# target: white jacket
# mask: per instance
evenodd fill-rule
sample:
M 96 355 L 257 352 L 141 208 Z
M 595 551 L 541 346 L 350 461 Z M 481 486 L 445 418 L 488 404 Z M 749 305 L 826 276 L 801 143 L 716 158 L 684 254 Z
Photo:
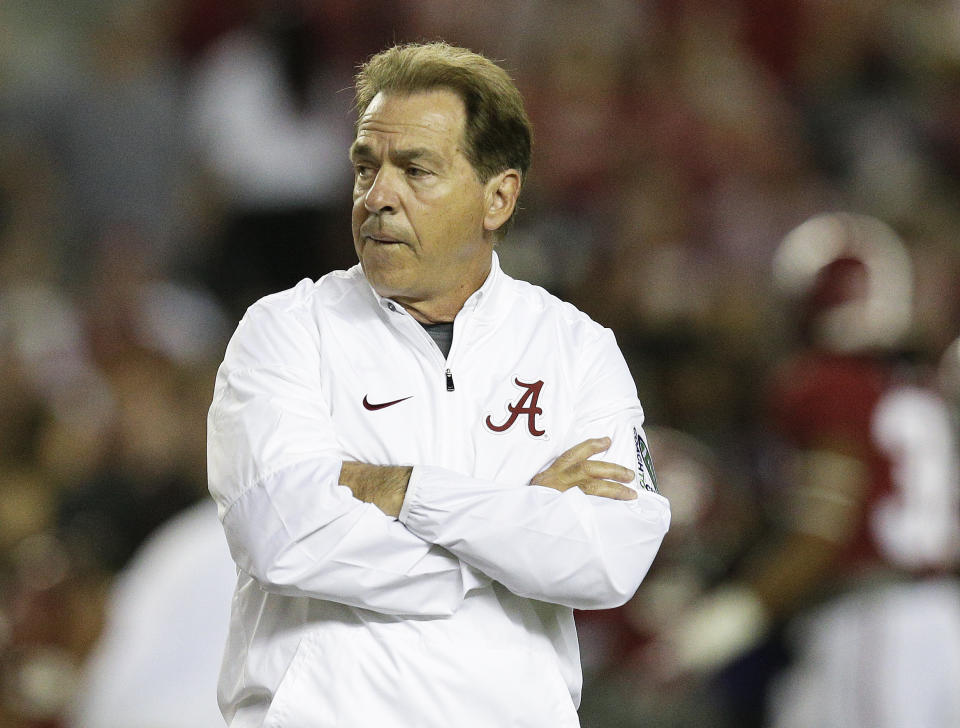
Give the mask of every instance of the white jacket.
M 424 328 L 398 305 L 375 294 L 358 266 L 268 297 L 248 309 L 228 348 L 217 378 L 208 424 L 209 481 L 239 573 L 219 690 L 220 705 L 231 727 L 435 727 L 576 726 L 581 678 L 573 610 L 616 607 L 634 595 L 669 525 L 669 503 L 657 493 L 641 425 L 644 418 L 634 385 L 611 332 L 543 290 L 503 274 L 494 255 L 491 275 L 456 316 L 451 354 L 445 359 Z M 637 470 L 638 500 L 624 502 L 527 484 L 561 453 L 588 437 L 612 436 L 614 445 L 600 457 Z M 342 460 L 414 466 L 399 521 L 356 499 L 338 480 Z

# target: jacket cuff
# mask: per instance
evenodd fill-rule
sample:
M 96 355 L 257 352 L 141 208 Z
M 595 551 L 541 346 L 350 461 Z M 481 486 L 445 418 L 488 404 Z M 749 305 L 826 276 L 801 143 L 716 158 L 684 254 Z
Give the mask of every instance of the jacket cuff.
M 405 525 L 414 499 L 416 498 L 416 493 L 419 486 L 422 466 L 414 466 L 411 472 L 405 493 L 401 508 L 398 514 L 398 520 Z

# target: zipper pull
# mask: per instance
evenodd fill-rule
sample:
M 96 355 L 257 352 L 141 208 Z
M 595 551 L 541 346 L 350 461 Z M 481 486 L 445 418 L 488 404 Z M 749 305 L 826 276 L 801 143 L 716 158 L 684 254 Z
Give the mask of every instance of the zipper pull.
M 454 383 L 451 370 L 449 368 L 445 370 L 446 384 L 446 391 L 455 391 Z

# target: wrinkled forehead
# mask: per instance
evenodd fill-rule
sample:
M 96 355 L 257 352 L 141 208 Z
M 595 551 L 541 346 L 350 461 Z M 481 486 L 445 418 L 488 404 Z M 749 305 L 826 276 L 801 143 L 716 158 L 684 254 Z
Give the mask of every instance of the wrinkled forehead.
M 356 139 L 353 146 L 364 145 L 376 148 L 385 145 L 393 146 L 397 144 L 443 148 L 455 151 L 462 146 L 466 116 L 464 104 L 457 94 L 445 89 L 409 93 L 378 93 L 371 101 L 358 120 Z

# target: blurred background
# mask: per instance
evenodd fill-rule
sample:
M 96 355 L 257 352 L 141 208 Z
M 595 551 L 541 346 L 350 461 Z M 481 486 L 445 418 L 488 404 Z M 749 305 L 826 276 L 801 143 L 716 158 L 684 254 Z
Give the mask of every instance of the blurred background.
M 0 5 L 0 726 L 15 728 L 187 728 L 219 725 L 213 696 L 233 573 L 205 492 L 205 416 L 224 346 L 246 307 L 258 297 L 355 262 L 349 229 L 352 74 L 369 55 L 397 41 L 441 39 L 482 52 L 510 70 L 525 96 L 535 131 L 534 161 L 516 227 L 498 250 L 504 269 L 570 300 L 615 332 L 637 382 L 663 491 L 673 503 L 674 524 L 648 582 L 623 610 L 579 615 L 586 687 L 583 726 L 958 726 L 960 712 L 933 689 L 915 690 L 889 713 L 913 716 L 885 723 L 836 707 L 837 720 L 810 717 L 802 706 L 833 704 L 829 686 L 858 694 L 862 709 L 904 676 L 880 669 L 856 683 L 815 678 L 804 668 L 822 610 L 849 596 L 889 606 L 891 589 L 923 589 L 927 607 L 910 607 L 938 629 L 939 641 L 901 631 L 891 640 L 916 648 L 907 664 L 932 685 L 960 685 L 957 568 L 956 417 L 960 386 L 960 244 L 960 2 L 953 0 L 413 0 L 4 0 Z M 865 643 L 882 644 L 886 615 L 873 604 Z M 880 659 L 863 651 L 851 645 L 860 676 Z M 893 425 L 881 428 L 879 406 L 890 391 L 905 395 L 883 410 Z M 844 316 L 824 325 L 820 313 L 846 307 Z M 898 466 L 920 451 L 918 471 Z

